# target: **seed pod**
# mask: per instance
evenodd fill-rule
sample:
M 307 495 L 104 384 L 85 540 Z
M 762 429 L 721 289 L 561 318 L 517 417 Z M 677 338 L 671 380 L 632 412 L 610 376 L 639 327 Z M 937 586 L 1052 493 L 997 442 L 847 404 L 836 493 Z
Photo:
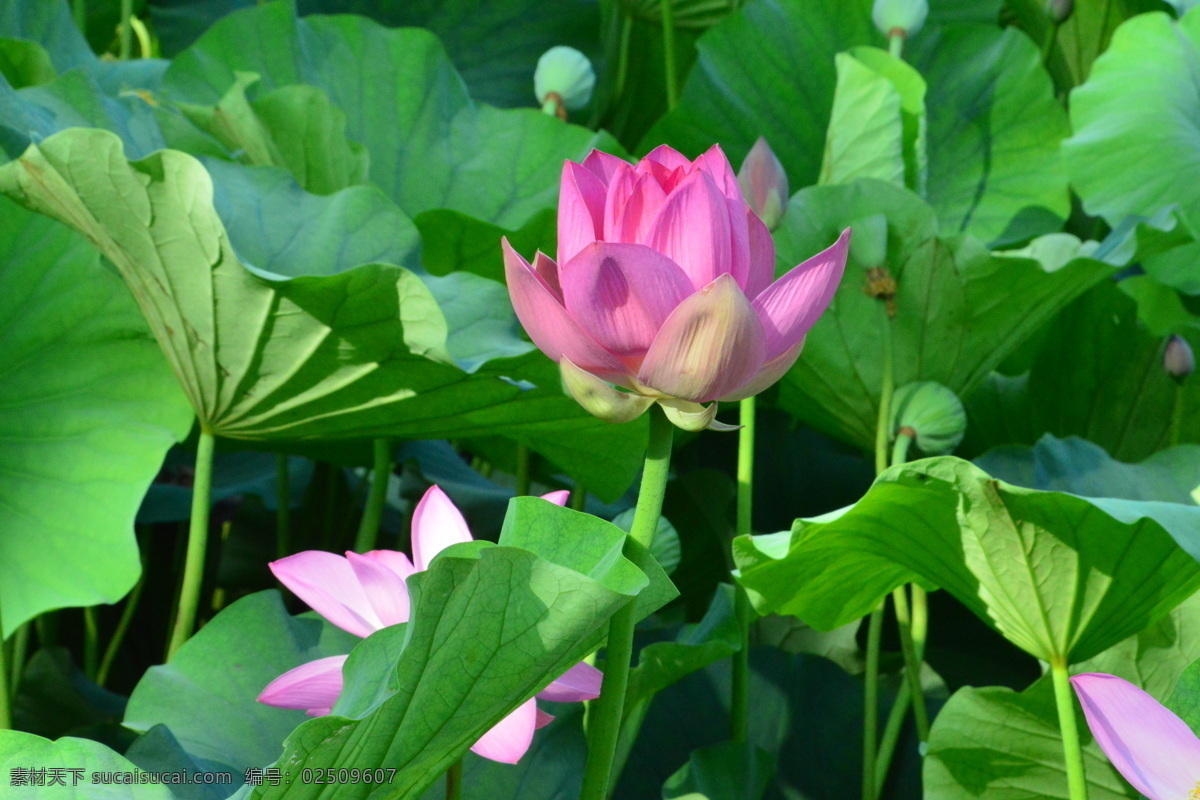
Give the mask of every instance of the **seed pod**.
M 894 392 L 892 404 L 892 430 L 910 429 L 919 449 L 927 455 L 940 455 L 952 452 L 962 440 L 966 426 L 966 414 L 961 402 L 955 393 L 937 382 L 914 382 L 901 387 Z

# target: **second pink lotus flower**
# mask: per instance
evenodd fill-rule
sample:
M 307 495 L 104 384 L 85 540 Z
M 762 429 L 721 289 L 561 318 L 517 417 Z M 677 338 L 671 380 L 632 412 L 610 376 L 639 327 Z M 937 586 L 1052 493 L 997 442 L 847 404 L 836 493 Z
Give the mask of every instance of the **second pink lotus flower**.
M 270 563 L 274 575 L 287 587 L 331 623 L 356 636 L 366 637 L 383 628 L 409 621 L 410 611 L 406 579 L 427 568 L 437 554 L 450 545 L 473 540 L 464 517 L 439 487 L 432 486 L 415 508 L 412 519 L 413 559 L 398 551 L 377 550 L 362 554 L 348 552 L 345 557 L 322 551 L 306 551 Z M 343 689 L 342 668 L 348 656 L 342 655 L 318 659 L 295 668 L 274 679 L 257 698 L 267 705 L 306 710 L 310 716 L 328 715 Z M 530 746 L 535 729 L 545 725 L 553 718 L 536 707 L 536 700 L 530 698 L 486 733 L 470 748 L 479 755 L 502 763 L 516 763 Z M 602 678 L 601 672 L 587 663 L 576 664 L 537 696 L 552 702 L 576 702 L 598 697 Z M 561 507 L 569 494 L 563 490 L 543 496 Z
M 635 165 L 596 150 L 581 163 L 566 162 L 562 175 L 558 227 L 558 261 L 538 252 L 532 265 L 503 241 L 507 280 L 516 313 L 535 344 L 561 367 L 566 388 L 593 413 L 616 422 L 634 418 L 658 401 L 676 424 L 699 429 L 712 422 L 715 405 L 705 409 L 699 404 L 752 397 L 777 381 L 797 359 L 806 334 L 831 301 L 846 264 L 849 230 L 832 245 L 775 280 L 775 249 L 768 228 L 747 205 L 735 175 L 718 146 L 692 161 L 663 145 Z M 629 390 L 621 393 L 607 383 Z

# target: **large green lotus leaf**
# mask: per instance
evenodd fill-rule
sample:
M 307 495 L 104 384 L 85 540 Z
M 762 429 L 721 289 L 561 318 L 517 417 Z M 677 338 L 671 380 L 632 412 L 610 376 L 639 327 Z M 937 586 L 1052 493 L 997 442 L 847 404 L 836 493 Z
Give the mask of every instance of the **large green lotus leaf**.
M 98 255 L 83 239 L 57 223 L 0 200 L 0 273 L 5 290 L 0 300 L 0 392 L 6 399 L 0 423 L 0 472 L 5 475 L 0 494 L 0 603 L 5 637 L 27 620 L 50 609 L 118 601 L 133 586 L 141 572 L 132 521 L 171 444 L 187 435 L 192 414 L 120 279 L 101 268 Z
M 1067 178 L 1060 154 L 1060 143 L 1070 132 L 1069 124 L 1042 64 L 1038 48 L 1017 29 L 962 25 L 929 30 L 915 39 L 910 58 L 927 82 L 929 176 L 926 197 L 936 210 L 943 231 L 964 231 L 991 243 L 1017 242 L 1060 229 L 1070 209 Z
M 940 237 L 933 211 L 910 191 L 877 181 L 862 180 L 848 185 L 806 188 L 795 195 L 775 236 L 778 270 L 788 269 L 830 245 L 845 227 L 855 228 L 847 269 L 832 304 L 811 331 L 798 361 L 781 381 L 778 405 L 825 432 L 869 450 L 873 446 L 883 369 L 880 346 L 888 320 L 887 304 L 865 293 L 869 269 L 884 265 L 897 282 L 892 327 L 896 386 L 918 381 L 937 381 L 963 397 L 981 383 L 1019 344 L 1079 294 L 1111 272 L 1099 262 L 1081 258 L 1052 271 L 1033 259 L 995 256 L 969 237 Z M 1016 296 L 1023 298 L 1019 315 L 1003 299 Z
M 939 713 L 933 725 L 924 774 L 925 788 L 930 797 L 960 800 L 983 797 L 993 800 L 1045 800 L 1062 798 L 1067 785 L 1053 688 L 1048 678 L 1044 678 L 1022 693 L 996 687 L 960 689 Z M 1165 618 L 1073 669 L 1074 673 L 1103 672 L 1117 675 L 1137 684 L 1163 702 L 1171 695 L 1187 665 L 1200 656 L 1200 598 L 1192 597 Z M 1091 800 L 1132 800 L 1141 796 L 1123 781 L 1091 738 L 1081 714 L 1076 712 L 1084 745 L 1084 759 Z
M 1066 492 L 1087 497 L 1166 502 L 1195 506 L 1194 493 L 1200 485 L 1200 445 L 1182 445 L 1158 452 L 1137 464 L 1124 463 L 1111 458 L 1099 445 L 1074 437 L 1059 440 L 1047 434 L 1033 447 L 1014 445 L 995 448 L 973 462 L 989 474 L 1009 483 L 1033 489 Z
M 53 741 L 20 731 L 0 730 L 0 766 L 9 796 L 39 800 L 177 800 L 167 786 L 159 784 L 93 784 L 91 778 L 95 772 L 142 773 L 132 763 L 105 745 L 91 740 L 68 737 Z M 12 776 L 16 769 L 42 769 L 42 785 L 17 784 Z M 55 770 L 56 781 L 61 777 L 62 785 L 47 785 L 47 770 Z M 75 775 L 79 780 L 75 786 Z
M 213 180 L 213 205 L 240 261 L 259 270 L 288 277 L 334 275 L 368 263 L 387 263 L 418 270 L 420 266 L 421 238 L 413 222 L 375 186 L 357 186 L 323 196 L 305 191 L 288 171 L 275 167 L 249 167 L 211 158 L 201 160 Z
M 1180 388 L 1162 368 L 1164 339 L 1150 334 L 1139 322 L 1136 303 L 1115 286 L 1105 282 L 1074 301 L 1053 321 L 1029 373 L 1013 377 L 993 374 L 974 394 L 964 396 L 969 419 L 966 448 L 976 453 L 990 446 L 1008 443 L 1032 444 L 1046 432 L 1059 437 L 1080 436 L 1102 447 L 1115 458 L 1127 462 L 1143 459 L 1171 444 L 1171 420 L 1178 393 L 1185 411 L 1180 418 L 1179 442 L 1200 443 L 1200 415 L 1186 413 L 1186 408 L 1200 408 L 1200 381 L 1186 380 Z M 1180 333 L 1200 352 L 1200 330 L 1186 329 Z
M 1171 696 L 1163 703 L 1195 731 L 1200 725 L 1200 659 L 1184 670 Z
M 1016 30 L 1001 31 L 991 26 L 931 26 L 914 39 L 910 60 L 925 77 L 928 88 L 928 195 L 946 232 L 966 231 L 986 241 L 1013 241 L 1058 229 L 1070 208 L 1067 186 L 1059 155 L 1059 143 L 1068 132 L 1066 116 L 1054 98 L 1049 78 L 1041 67 L 1037 48 Z M 711 29 L 699 42 L 700 58 L 685 87 L 680 103 L 643 141 L 643 149 L 665 140 L 693 152 L 719 141 L 737 164 L 760 134 L 767 137 L 787 170 L 793 187 L 817 182 L 829 128 L 836 80 L 834 55 L 858 45 L 879 45 L 882 39 L 870 21 L 871 2 L 769 0 L 749 5 L 742 12 Z
M 185 752 L 203 769 L 234 771 L 239 783 L 245 769 L 271 764 L 278 755 L 280 742 L 306 718 L 303 711 L 275 708 L 255 701 L 264 687 L 282 673 L 314 659 L 350 652 L 359 639 L 310 614 L 293 618 L 286 612 L 279 592 L 270 589 L 240 599 L 224 609 L 188 640 L 168 664 L 151 667 L 135 687 L 126 709 L 124 725 L 145 732 L 157 725 L 166 725 Z
M 331 715 L 305 723 L 289 736 L 277 765 L 294 780 L 290 785 L 260 787 L 252 798 L 312 798 L 328 796 L 329 788 L 295 780 L 302 769 L 331 767 L 398 768 L 394 781 L 387 788 L 364 785 L 338 786 L 338 798 L 378 797 L 417 798 L 489 728 L 602 643 L 608 618 L 628 602 L 637 601 L 639 617 L 650 613 L 674 596 L 668 578 L 641 552 L 635 556 L 642 568 L 620 554 L 626 535 L 610 523 L 533 498 L 517 498 L 511 505 L 499 546 L 478 542 L 445 550 L 426 571 L 408 579 L 413 605 L 404 648 L 392 674 L 384 678 L 397 691 L 359 720 Z M 380 681 L 379 674 L 347 671 L 346 680 Z
M 57 75 L 46 51 L 38 43 L 17 39 L 6 39 L 0 39 L 0 76 L 4 77 L 14 89 L 51 82 Z
M 536 0 L 507 0 L 500 4 L 489 0 L 298 0 L 300 14 L 332 14 L 351 13 L 365 15 L 389 27 L 413 26 L 425 28 L 437 35 L 475 98 L 499 106 L 534 106 L 533 75 L 539 56 L 551 47 L 567 44 L 594 56 L 598 15 L 596 4 L 587 0 L 562 0 L 549 4 Z M 217 20 L 234 9 L 255 6 L 255 0 L 193 0 L 184 4 L 151 4 L 151 16 L 164 53 L 173 56 L 189 46 Z
M 93 76 L 82 70 L 74 70 L 48 83 L 16 90 L 0 75 L 0 148 L 9 158 L 16 158 L 31 144 L 69 127 L 94 127 L 109 130 L 120 136 L 128 154 L 134 157 L 144 156 L 166 146 L 153 107 L 136 95 L 114 96 L 106 94 Z
M 201 420 L 220 436 L 245 439 L 466 436 L 503 430 L 514 437 L 567 436 L 578 431 L 621 442 L 622 455 L 643 447 L 635 428 L 614 436 L 613 429 L 585 414 L 559 387 L 555 366 L 539 353 L 493 359 L 471 373 L 451 361 L 446 321 L 428 288 L 412 272 L 389 265 L 372 264 L 334 275 L 283 280 L 242 267 L 213 208 L 211 179 L 199 161 L 176 151 L 162 151 L 141 162 L 124 162 L 117 137 L 97 130 L 71 130 L 55 135 L 0 170 L 0 190 L 79 228 L 122 271 Z M 471 336 L 451 340 L 450 346 L 471 357 L 494 344 Z M 617 495 L 633 476 L 636 454 L 612 483 L 596 490 Z M 475 276 L 463 275 L 498 293 L 502 288 Z
M 1180 546 L 1200 557 L 1200 508 L 1168 503 L 1086 498 L 1009 486 L 961 459 L 945 456 L 893 467 L 879 477 L 863 499 L 849 509 L 814 520 L 798 520 L 791 533 L 735 539 L 734 550 L 740 578 L 760 611 L 792 614 L 825 631 L 867 614 L 894 588 L 908 581 L 945 589 L 1014 644 L 1037 658 L 1077 661 L 1091 657 L 1147 626 L 1200 588 L 1200 564 Z
M 571 125 L 534 110 L 501 110 L 473 103 L 435 35 L 417 28 L 387 29 L 366 18 L 351 16 L 297 18 L 290 2 L 274 2 L 232 14 L 215 24 L 198 42 L 173 61 L 164 78 L 164 89 L 174 100 L 215 106 L 236 80 L 236 72 L 252 72 L 262 77 L 255 88 L 262 93 L 301 82 L 321 89 L 346 116 L 348 138 L 366 146 L 370 154 L 370 176 L 410 217 L 434 208 L 450 208 L 505 227 L 519 227 L 536 212 L 554 205 L 563 158 L 580 159 L 596 146 L 616 147 L 611 137 Z
M 875 48 L 859 47 L 835 57 L 838 75 L 819 184 L 846 183 L 858 178 L 873 178 L 909 188 L 923 194 L 927 176 L 925 101 L 925 83 L 919 73 L 905 62 Z
M 25 40 L 35 42 L 42 46 L 48 54 L 56 70 L 63 72 L 79 67 L 91 67 L 98 61 L 72 19 L 70 7 L 66 3 L 46 2 L 39 0 L 8 0 L 0 6 L 0 37 Z
M 267 93 L 251 103 L 245 90 L 259 80 L 256 74 L 237 72 L 234 83 L 214 106 L 180 103 L 175 106 L 197 127 L 224 146 L 235 161 L 258 166 L 280 166 L 289 170 L 306 190 L 318 194 L 326 194 L 365 182 L 369 165 L 368 155 L 362 146 L 347 139 L 345 133 L 345 116 L 320 89 L 304 85 L 286 86 Z
M 1178 204 L 1190 228 L 1200 224 L 1200 83 L 1200 13 L 1192 12 L 1177 21 L 1162 12 L 1139 15 L 1123 23 L 1114 33 L 1108 50 L 1096 60 L 1086 83 L 1072 92 L 1070 107 L 1074 135 L 1062 145 L 1072 183 L 1082 199 L 1085 210 L 1115 225 L 1129 214 L 1150 216 L 1168 204 Z

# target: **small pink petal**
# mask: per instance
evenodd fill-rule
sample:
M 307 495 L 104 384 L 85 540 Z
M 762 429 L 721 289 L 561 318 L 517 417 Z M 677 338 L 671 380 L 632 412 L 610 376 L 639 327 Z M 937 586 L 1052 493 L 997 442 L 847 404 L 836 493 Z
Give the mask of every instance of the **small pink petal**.
M 1200 783 L 1200 741 L 1182 720 L 1133 684 L 1111 675 L 1092 673 L 1074 676 L 1071 681 L 1083 708 L 1089 726 L 1097 742 L 1114 766 L 1133 787 L 1151 800 L 1187 800 Z
M 745 289 L 746 297 L 753 301 L 775 280 L 775 246 L 770 231 L 764 223 L 754 212 L 746 210 L 749 253 L 749 266 Z
M 620 242 L 625 241 L 617 235 L 618 224 L 623 217 L 626 203 L 633 191 L 634 186 L 641 178 L 630 169 L 622 169 L 614 173 L 606 194 L 604 210 L 602 234 L 597 239 L 609 242 Z
M 639 382 L 670 396 L 699 403 L 705 403 L 732 392 L 756 374 L 764 362 L 765 336 L 757 315 L 731 275 L 723 275 L 680 304 L 664 323 L 648 352 L 638 375 Z
M 737 177 L 742 191 L 749 205 L 771 230 L 778 224 L 785 211 L 789 192 L 788 177 L 782 165 L 764 138 L 760 136 L 744 160 Z
M 668 145 L 664 144 L 655 148 L 646 155 L 639 164 L 650 162 L 656 163 L 672 170 L 681 168 L 689 171 L 692 167 L 692 161 Z
M 565 507 L 570 497 L 570 491 L 566 490 L 558 490 L 542 495 L 541 498 L 561 507 Z
M 308 710 L 311 715 L 328 714 L 341 692 L 343 686 L 342 667 L 349 656 L 341 655 L 323 658 L 308 662 L 280 675 L 264 688 L 257 698 L 258 702 L 277 707 Z
M 383 626 L 350 564 L 344 557 L 321 551 L 304 551 L 270 563 L 269 567 L 278 580 L 328 621 L 348 632 L 364 638 Z
M 761 321 L 767 337 L 766 359 L 770 360 L 796 346 L 826 309 L 833 297 L 844 272 L 850 239 L 850 230 L 846 229 L 832 246 L 795 267 L 756 297 L 753 306 Z
M 694 162 L 696 167 L 708 173 L 713 179 L 717 187 L 727 199 L 745 203 L 737 178 L 728 160 L 719 145 L 714 145 Z
M 473 541 L 466 522 L 460 511 L 437 485 L 430 487 L 414 509 L 411 522 L 414 562 L 418 571 L 426 570 L 436 555 L 444 549 L 454 544 Z
M 416 568 L 405 553 L 391 550 L 373 550 L 362 554 L 366 558 L 373 559 L 387 568 L 404 580 L 416 572 Z
M 564 264 L 586 245 L 601 238 L 606 186 L 596 175 L 582 165 L 566 161 L 562 171 L 557 228 L 558 236 L 558 261 Z
M 571 317 L 555 292 L 538 273 L 518 254 L 514 251 L 505 239 L 502 243 L 508 289 L 517 315 L 535 345 L 556 363 L 565 356 L 583 369 L 609 379 L 616 379 L 629 371 L 622 362 L 606 350 Z
M 562 273 L 564 302 L 568 313 L 609 352 L 619 357 L 640 361 L 669 314 L 693 292 L 690 280 L 678 266 L 660 253 L 642 245 L 595 243 L 585 248 Z
M 585 662 L 579 662 L 550 684 L 536 697 L 553 702 L 580 702 L 596 698 L 600 695 L 603 673 L 593 666 Z
M 607 186 L 611 184 L 613 176 L 623 169 L 631 169 L 631 165 L 621 158 L 598 150 L 593 150 L 581 164 L 594 174 Z
M 540 729 L 548 725 L 554 721 L 555 717 L 539 708 L 537 711 L 537 716 L 535 726 L 536 729 Z
M 531 269 L 541 278 L 559 303 L 562 304 L 562 293 L 557 262 L 539 251 L 535 255 L 535 259 Z
M 529 748 L 537 722 L 537 709 L 535 699 L 529 699 L 483 735 L 470 749 L 478 755 L 500 763 L 516 764 Z
M 410 610 L 409 596 L 405 580 L 377 559 L 347 551 L 346 557 L 355 573 L 382 626 L 386 627 L 408 621 Z
M 732 271 L 732 235 L 728 204 L 708 173 L 697 171 L 683 181 L 667 198 L 650 229 L 647 239 L 649 246 L 668 257 L 683 269 L 696 290 L 707 285 L 720 275 Z
M 605 241 L 644 244 L 654 221 L 666 200 L 666 195 L 652 175 L 642 175 L 633 179 L 633 184 L 612 189 L 606 201 L 605 232 Z M 624 191 L 624 195 L 618 195 L 618 191 Z

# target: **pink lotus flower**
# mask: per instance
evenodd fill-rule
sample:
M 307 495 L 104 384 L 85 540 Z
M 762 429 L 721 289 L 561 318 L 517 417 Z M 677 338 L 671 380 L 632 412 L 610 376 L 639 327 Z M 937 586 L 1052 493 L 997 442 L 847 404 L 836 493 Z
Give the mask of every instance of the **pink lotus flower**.
M 1200 740 L 1182 720 L 1141 689 L 1122 679 L 1108 674 L 1088 673 L 1072 677 L 1071 681 L 1083 708 L 1089 726 L 1097 742 L 1112 764 L 1134 788 L 1151 800 L 1186 800 L 1200 796 Z
M 439 487 L 432 486 L 417 505 L 412 518 L 413 562 L 402 552 L 378 550 L 362 554 L 347 552 L 345 557 L 322 551 L 307 551 L 272 562 L 270 566 L 277 579 L 334 625 L 363 638 L 378 630 L 408 621 L 410 611 L 406 580 L 412 574 L 425 570 L 440 551 L 451 545 L 473 540 L 464 517 Z M 342 668 L 348 656 L 342 655 L 313 660 L 276 677 L 256 698 L 267 705 L 305 710 L 312 716 L 329 714 L 343 687 Z M 554 718 L 539 709 L 532 698 L 499 722 L 470 748 L 480 756 L 504 763 L 516 763 L 530 746 L 535 729 L 543 726 Z M 538 697 L 553 702 L 576 702 L 598 697 L 603 673 L 588 664 L 580 662 L 550 684 Z M 545 494 L 544 499 L 565 506 L 569 492 L 563 491 Z
M 830 247 L 774 281 L 774 245 L 767 227 L 748 207 L 732 169 L 718 146 L 693 161 L 662 145 L 636 165 L 594 150 L 581 164 L 567 161 L 562 172 L 557 262 L 539 252 L 532 265 L 503 241 L 507 282 L 516 313 L 535 344 L 560 365 L 566 388 L 592 413 L 618 423 L 635 418 L 657 401 L 675 423 L 694 430 L 709 426 L 716 411 L 715 400 L 736 400 L 757 394 L 776 382 L 797 359 L 806 333 L 829 304 L 844 271 L 850 231 Z M 605 381 L 630 390 L 620 392 Z

